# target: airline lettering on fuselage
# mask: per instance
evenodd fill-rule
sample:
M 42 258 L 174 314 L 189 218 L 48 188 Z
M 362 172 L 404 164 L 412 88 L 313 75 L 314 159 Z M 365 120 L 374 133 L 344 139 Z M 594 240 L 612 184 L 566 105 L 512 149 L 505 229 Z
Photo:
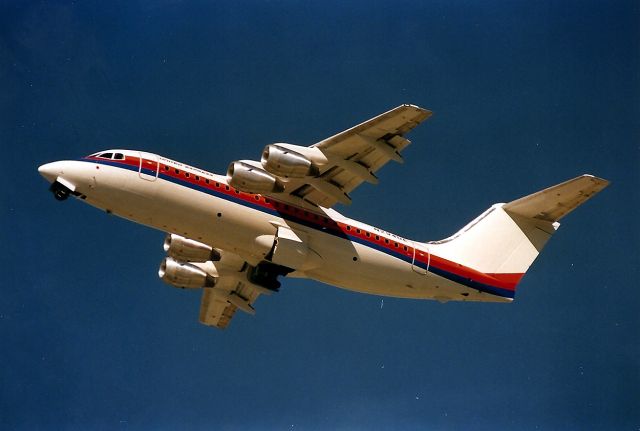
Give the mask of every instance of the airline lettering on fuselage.
M 199 174 L 205 176 L 209 176 L 213 177 L 214 175 L 213 173 L 179 162 L 160 156 L 159 160 L 172 167 L 181 169 L 185 171 L 193 171 L 189 173 Z
M 397 235 L 384 230 L 376 227 L 373 227 L 373 230 L 383 235 L 387 236 L 392 237 L 402 242 L 408 243 L 410 241 L 406 239 Z

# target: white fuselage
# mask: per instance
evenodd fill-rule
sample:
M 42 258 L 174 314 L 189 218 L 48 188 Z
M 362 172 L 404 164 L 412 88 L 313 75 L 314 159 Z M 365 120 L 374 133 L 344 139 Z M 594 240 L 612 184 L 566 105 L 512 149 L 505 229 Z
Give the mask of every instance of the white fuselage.
M 59 178 L 72 185 L 75 193 L 89 204 L 116 215 L 159 230 L 184 236 L 237 254 L 252 264 L 260 262 L 268 251 L 259 238 L 275 235 L 279 226 L 288 227 L 303 238 L 313 257 L 289 276 L 305 277 L 350 290 L 388 296 L 414 298 L 510 301 L 504 298 L 476 290 L 429 271 L 431 260 L 438 257 L 429 255 L 428 244 L 414 242 L 343 216 L 334 210 L 312 206 L 304 202 L 293 203 L 235 190 L 228 186 L 226 178 L 152 154 L 127 151 L 127 160 L 139 160 L 126 164 L 122 161 L 105 161 L 90 157 L 82 160 L 49 163 L 51 182 Z

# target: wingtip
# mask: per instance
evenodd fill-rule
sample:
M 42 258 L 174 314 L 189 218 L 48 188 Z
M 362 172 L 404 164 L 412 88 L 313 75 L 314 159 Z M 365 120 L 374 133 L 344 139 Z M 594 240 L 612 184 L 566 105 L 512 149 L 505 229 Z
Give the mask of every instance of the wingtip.
M 433 114 L 434 113 L 430 110 L 419 106 L 414 104 L 404 104 L 403 107 L 411 108 L 421 112 L 428 116 L 427 117 L 427 118 Z
M 595 182 L 601 184 L 605 187 L 611 184 L 611 181 L 591 174 L 583 174 L 582 177 L 585 178 L 590 178 Z

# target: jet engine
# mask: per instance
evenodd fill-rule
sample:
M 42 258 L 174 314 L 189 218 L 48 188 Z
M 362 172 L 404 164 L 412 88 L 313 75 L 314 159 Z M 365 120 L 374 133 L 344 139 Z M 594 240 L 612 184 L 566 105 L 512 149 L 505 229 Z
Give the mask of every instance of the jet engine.
M 210 246 L 191 239 L 186 238 L 175 234 L 168 234 L 165 239 L 163 247 L 169 256 L 181 261 L 201 262 L 212 261 L 217 261 L 221 258 L 220 254 L 217 250 Z
M 213 287 L 217 280 L 202 269 L 195 265 L 188 263 L 178 261 L 171 257 L 166 257 L 162 261 L 158 271 L 158 275 L 161 280 L 176 287 L 187 288 L 196 288 Z
M 303 155 L 297 152 L 274 144 L 266 146 L 263 151 L 261 159 L 262 166 L 268 171 L 278 176 L 294 178 L 301 178 L 309 176 L 315 176 L 319 174 L 319 168 L 313 162 Z
M 240 190 L 251 193 L 278 193 L 284 191 L 284 186 L 280 180 L 270 173 L 258 167 L 242 161 L 235 161 L 230 164 L 227 171 L 228 181 L 231 186 Z

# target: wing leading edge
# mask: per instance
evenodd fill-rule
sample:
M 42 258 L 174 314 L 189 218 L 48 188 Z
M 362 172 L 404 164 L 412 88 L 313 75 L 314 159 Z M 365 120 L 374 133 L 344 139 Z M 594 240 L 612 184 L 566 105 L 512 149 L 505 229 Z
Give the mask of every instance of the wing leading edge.
M 403 136 L 431 116 L 431 111 L 409 104 L 400 106 L 317 143 L 313 145 L 324 153 L 331 155 L 330 160 L 336 160 L 336 163 L 331 163 L 320 175 L 323 181 L 336 185 L 343 190 L 346 196 L 366 180 L 354 170 L 349 168 L 349 164 L 354 163 L 362 166 L 375 177 L 375 173 L 391 160 L 402 163 L 403 159 L 401 153 L 411 142 Z M 305 185 L 294 193 L 319 206 L 331 207 L 338 201 L 317 188 Z M 350 198 L 341 202 L 350 204 Z
M 240 163 L 244 169 L 246 177 L 242 179 L 231 166 L 228 174 L 232 185 L 244 191 L 260 193 L 282 200 L 288 200 L 294 203 L 309 203 L 315 206 L 329 208 L 337 203 L 350 204 L 352 198 L 348 195 L 363 182 L 378 183 L 375 173 L 391 160 L 402 163 L 403 159 L 401 153 L 411 142 L 403 136 L 431 116 L 432 112 L 415 105 L 404 104 L 308 147 L 280 143 L 266 146 L 261 162 L 246 160 L 232 163 L 232 167 Z M 277 162 L 266 161 L 265 155 L 270 156 L 269 148 L 274 149 L 293 163 L 293 159 L 311 164 L 301 175 L 289 175 L 279 170 L 280 166 Z M 269 177 L 274 186 L 266 190 L 258 190 L 255 185 Z

